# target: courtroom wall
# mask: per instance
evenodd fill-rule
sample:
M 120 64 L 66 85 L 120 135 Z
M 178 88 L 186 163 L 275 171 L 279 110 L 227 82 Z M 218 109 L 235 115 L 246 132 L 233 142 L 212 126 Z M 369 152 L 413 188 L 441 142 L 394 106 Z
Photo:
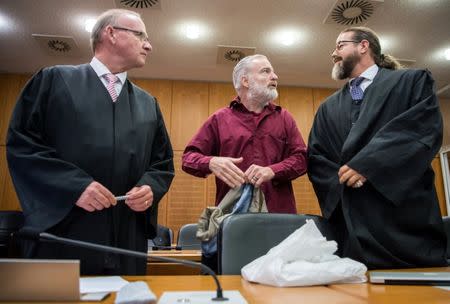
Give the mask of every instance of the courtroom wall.
M 203 208 L 214 204 L 215 190 L 214 180 L 211 176 L 205 179 L 190 176 L 181 170 L 181 156 L 185 146 L 207 117 L 220 108 L 228 105 L 231 99 L 236 95 L 231 83 L 224 83 L 139 79 L 132 79 L 135 83 L 152 94 L 158 99 L 172 142 L 174 150 L 174 158 L 176 174 L 169 192 L 163 199 L 159 206 L 159 223 L 171 227 L 176 233 L 182 224 L 196 222 Z M 19 210 L 20 208 L 7 168 L 5 153 L 6 132 L 10 116 L 16 100 L 29 75 L 0 74 L 0 210 Z M 321 102 L 336 90 L 334 89 L 309 88 L 280 86 L 278 103 L 292 113 L 306 142 L 308 138 L 314 115 Z M 302 176 L 293 183 L 297 204 L 298 213 L 320 214 L 319 206 L 311 185 L 306 176 Z M 433 167 L 437 174 L 436 184 L 443 213 L 446 213 L 439 159 L 433 160 Z M 450 103 L 447 99 L 445 105 L 441 99 L 441 105 L 445 116 L 444 121 L 450 121 Z M 448 143 L 449 126 L 446 125 L 446 133 Z

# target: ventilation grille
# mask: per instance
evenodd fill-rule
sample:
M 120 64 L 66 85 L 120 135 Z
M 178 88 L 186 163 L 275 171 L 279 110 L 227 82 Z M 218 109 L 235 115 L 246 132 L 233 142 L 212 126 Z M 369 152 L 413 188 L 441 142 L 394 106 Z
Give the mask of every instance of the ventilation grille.
M 138 9 L 161 8 L 161 0 L 115 0 L 116 7 L 121 8 L 134 9 Z
M 327 16 L 324 21 L 324 23 L 332 24 L 336 24 L 350 26 L 361 25 L 366 23 L 373 15 L 378 8 L 383 4 L 384 0 L 337 0 Z
M 243 58 L 247 56 L 255 54 L 255 48 L 253 47 L 245 47 L 231 46 L 227 46 L 219 45 L 218 48 L 217 59 L 217 63 L 220 64 L 230 64 L 234 65 L 235 64 Z
M 78 55 L 79 49 L 73 37 L 63 36 L 48 35 L 36 34 L 32 34 L 32 37 L 36 39 L 39 43 L 49 54 L 54 55 Z

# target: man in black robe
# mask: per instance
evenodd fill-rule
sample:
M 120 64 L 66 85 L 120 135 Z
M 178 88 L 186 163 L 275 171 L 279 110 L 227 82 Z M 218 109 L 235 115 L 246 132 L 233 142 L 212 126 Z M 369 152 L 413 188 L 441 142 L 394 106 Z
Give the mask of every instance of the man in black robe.
M 10 171 L 25 217 L 25 226 L 69 238 L 145 252 L 147 251 L 147 240 L 156 236 L 158 202 L 168 190 L 174 175 L 172 148 L 158 104 L 155 98 L 136 86 L 127 79 L 127 70 L 143 66 L 151 48 L 143 21 L 137 13 L 125 10 L 109 10 L 99 17 L 91 35 L 91 40 L 94 56 L 90 64 L 75 66 L 56 66 L 42 69 L 28 82 L 19 98 L 11 119 L 7 140 L 7 157 Z M 146 274 L 146 259 L 140 259 L 56 244 L 27 242 L 24 246 L 24 257 L 45 258 L 72 258 L 81 260 L 81 274 Z M 115 197 L 127 194 L 128 198 L 124 201 L 116 201 Z
M 308 154 L 309 158 L 308 174 L 320 203 L 323 216 L 329 219 L 336 231 L 339 248 L 339 255 L 352 258 L 366 264 L 369 269 L 438 266 L 446 265 L 445 251 L 446 239 L 434 184 L 434 174 L 430 163 L 440 148 L 442 140 L 442 119 L 433 87 L 434 83 L 430 73 L 424 70 L 398 69 L 399 64 L 393 57 L 381 54 L 379 41 L 375 33 L 367 28 L 355 27 L 344 30 L 339 36 L 332 56 L 334 64 L 332 75 L 334 79 L 351 79 L 343 88 L 328 98 L 318 109 L 309 138 Z

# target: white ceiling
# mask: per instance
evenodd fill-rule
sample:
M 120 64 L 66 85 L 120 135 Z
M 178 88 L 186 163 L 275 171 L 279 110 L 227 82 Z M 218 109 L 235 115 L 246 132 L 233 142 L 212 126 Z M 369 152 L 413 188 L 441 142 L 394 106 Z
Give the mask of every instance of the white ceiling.
M 327 24 L 323 22 L 337 0 L 159 0 L 126 0 L 138 2 L 159 2 L 159 8 L 134 9 L 143 16 L 153 48 L 144 68 L 130 71 L 132 77 L 230 82 L 233 64 L 217 64 L 217 45 L 255 47 L 256 53 L 267 54 L 279 77 L 279 84 L 312 87 L 338 87 L 342 84 L 330 79 L 331 62 L 330 55 L 340 31 L 346 27 L 338 24 Z M 90 61 L 92 55 L 89 46 L 89 33 L 84 30 L 84 20 L 89 17 L 95 17 L 106 9 L 114 8 L 119 0 L 0 0 L 0 72 L 17 73 L 29 73 L 37 71 L 40 67 L 57 64 L 76 64 Z M 450 0 L 377 0 L 381 4 L 367 22 L 357 25 L 366 25 L 375 30 L 381 38 L 384 53 L 391 54 L 398 58 L 415 60 L 413 67 L 430 69 L 435 77 L 438 91 L 450 84 L 450 61 L 444 59 L 444 50 L 450 48 Z M 72 36 L 78 49 L 67 55 L 51 55 L 32 34 Z M 196 41 L 181 36 L 181 26 L 187 22 L 196 22 L 202 26 L 205 32 Z M 287 28 L 297 33 L 297 41 L 288 47 L 275 40 L 280 37 L 280 30 Z M 351 1 L 371 1 L 367 0 L 346 0 Z M 450 96 L 447 88 L 445 95 Z

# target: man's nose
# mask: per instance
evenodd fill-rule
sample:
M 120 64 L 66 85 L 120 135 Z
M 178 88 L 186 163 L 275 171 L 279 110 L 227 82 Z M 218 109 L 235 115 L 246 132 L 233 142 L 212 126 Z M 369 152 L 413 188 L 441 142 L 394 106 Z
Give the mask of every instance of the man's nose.
M 143 44 L 143 48 L 149 52 L 153 51 L 152 50 L 152 46 L 149 41 L 145 41 L 144 46 Z

